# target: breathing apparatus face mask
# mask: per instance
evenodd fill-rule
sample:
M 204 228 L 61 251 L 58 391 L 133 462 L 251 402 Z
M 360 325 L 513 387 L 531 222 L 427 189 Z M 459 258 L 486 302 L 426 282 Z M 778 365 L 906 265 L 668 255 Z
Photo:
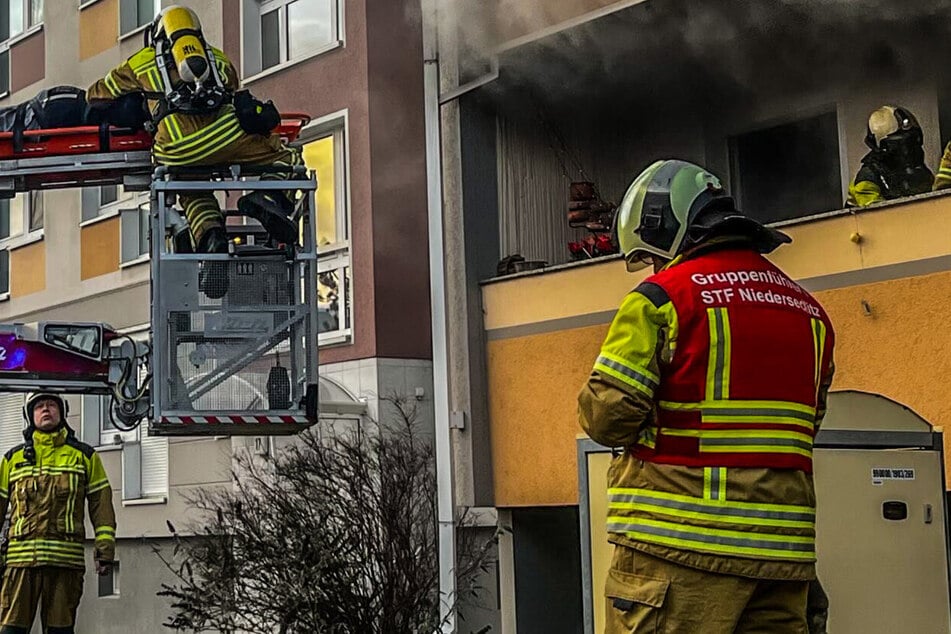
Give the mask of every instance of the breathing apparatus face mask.
M 924 163 L 924 154 L 919 133 L 915 130 L 909 130 L 895 133 L 881 140 L 879 144 L 879 154 L 884 164 L 892 169 L 911 169 Z

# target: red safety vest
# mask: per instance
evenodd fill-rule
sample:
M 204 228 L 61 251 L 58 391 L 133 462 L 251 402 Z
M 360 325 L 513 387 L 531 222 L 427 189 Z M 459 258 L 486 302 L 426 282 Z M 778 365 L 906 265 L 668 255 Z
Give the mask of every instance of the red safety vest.
M 760 254 L 747 249 L 730 249 L 706 253 L 664 270 L 645 281 L 664 290 L 675 308 L 678 321 L 674 353 L 669 363 L 662 363 L 655 419 L 633 450 L 636 457 L 653 462 L 695 467 L 755 467 L 799 469 L 811 474 L 819 384 L 831 361 L 834 333 L 828 316 L 816 300 Z

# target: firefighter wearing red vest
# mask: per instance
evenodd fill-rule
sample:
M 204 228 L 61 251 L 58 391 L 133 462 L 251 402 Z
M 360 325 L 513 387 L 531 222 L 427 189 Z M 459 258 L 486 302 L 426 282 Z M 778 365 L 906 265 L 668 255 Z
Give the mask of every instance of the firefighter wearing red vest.
M 825 412 L 826 395 L 833 376 L 833 328 L 820 303 L 763 256 L 791 239 L 741 214 L 716 177 L 700 167 L 678 160 L 655 162 L 632 183 L 618 209 L 614 230 L 630 271 L 651 263 L 655 272 L 625 297 L 612 323 L 588 381 L 579 396 L 579 422 L 592 439 L 603 445 L 622 448 L 609 469 L 607 529 L 615 550 L 606 586 L 606 633 L 731 634 L 735 632 L 807 633 L 807 595 L 815 570 L 815 496 L 812 472 L 812 441 Z

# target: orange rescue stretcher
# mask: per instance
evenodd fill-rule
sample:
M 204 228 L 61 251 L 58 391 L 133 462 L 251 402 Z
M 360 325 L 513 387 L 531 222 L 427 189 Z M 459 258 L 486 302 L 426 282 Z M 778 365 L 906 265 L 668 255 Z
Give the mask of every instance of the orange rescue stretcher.
M 131 191 L 143 191 L 149 188 L 154 167 L 151 154 L 152 136 L 148 132 L 109 127 L 85 126 L 81 127 L 31 130 L 22 132 L 22 150 L 15 151 L 14 132 L 0 132 L 0 198 L 12 197 L 16 193 L 36 190 L 119 184 Z M 310 120 L 310 116 L 302 113 L 283 113 L 281 123 L 274 131 L 287 144 L 297 139 L 301 130 Z

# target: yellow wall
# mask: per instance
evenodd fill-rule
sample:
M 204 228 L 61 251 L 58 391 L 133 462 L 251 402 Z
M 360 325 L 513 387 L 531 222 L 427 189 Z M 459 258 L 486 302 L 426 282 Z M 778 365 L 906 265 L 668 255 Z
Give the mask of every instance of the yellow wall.
M 11 297 L 15 298 L 44 290 L 46 278 L 46 249 L 44 241 L 40 241 L 11 251 L 10 260 Z
M 102 0 L 81 11 L 79 25 L 80 33 L 79 54 L 80 60 L 85 60 L 114 47 L 118 41 L 119 19 L 119 5 L 118 0 Z
M 81 228 L 81 279 L 87 279 L 119 270 L 119 232 L 120 222 L 119 217 L 115 217 Z
M 580 431 L 575 415 L 577 394 L 587 376 L 607 329 L 605 325 L 488 342 L 488 370 L 492 452 L 494 464 L 496 504 L 500 506 L 527 506 L 577 504 L 576 436 Z
M 951 371 L 951 241 L 951 197 L 936 198 L 802 225 L 787 230 L 796 240 L 778 251 L 773 260 L 811 289 L 829 312 L 837 332 L 835 389 L 856 389 L 885 395 L 914 409 L 934 425 L 951 427 L 951 401 L 947 386 Z M 616 306 L 643 275 L 628 275 L 619 259 L 607 262 L 486 284 L 482 289 L 486 313 L 490 418 L 496 503 L 500 507 L 577 504 L 576 436 L 581 431 L 576 420 L 576 396 L 589 372 Z M 856 231 L 863 237 L 857 244 L 851 237 Z

